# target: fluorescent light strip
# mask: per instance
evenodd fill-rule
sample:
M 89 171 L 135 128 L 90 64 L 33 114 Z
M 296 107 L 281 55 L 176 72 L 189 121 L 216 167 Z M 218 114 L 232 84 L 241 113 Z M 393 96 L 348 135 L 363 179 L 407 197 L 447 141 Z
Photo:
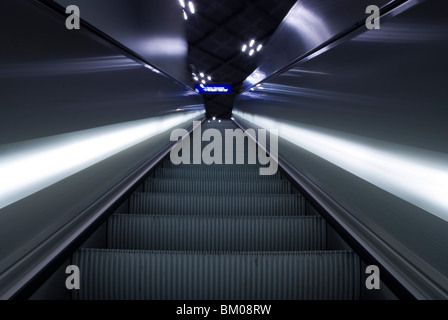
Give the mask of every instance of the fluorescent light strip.
M 0 147 L 0 209 L 32 194 L 120 152 L 183 123 L 201 116 L 206 111 L 193 111 L 178 115 L 147 119 L 102 127 L 66 134 L 23 142 Z
M 335 135 L 321 132 L 317 129 L 297 126 L 277 121 L 266 117 L 245 113 L 234 109 L 233 114 L 238 117 L 263 128 L 270 129 L 278 129 L 280 137 L 306 150 L 399 197 L 443 219 L 448 221 L 448 163 L 446 155 L 439 154 L 434 152 L 406 147 L 400 147 L 384 142 L 384 149 L 371 143 L 357 141 Z

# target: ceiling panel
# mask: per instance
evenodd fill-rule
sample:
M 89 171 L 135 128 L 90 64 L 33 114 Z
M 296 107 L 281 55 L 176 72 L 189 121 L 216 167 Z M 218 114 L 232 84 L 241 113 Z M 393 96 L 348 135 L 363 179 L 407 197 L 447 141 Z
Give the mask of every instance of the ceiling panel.
M 234 90 L 233 94 L 221 96 L 211 95 L 204 95 L 208 116 L 225 116 L 230 117 L 234 98 L 239 91 L 243 82 L 258 66 L 258 55 L 251 57 L 241 51 L 242 44 L 254 38 L 261 42 L 266 43 L 295 3 L 295 0 L 226 0 L 222 1 L 212 0 L 193 0 L 197 12 L 186 21 L 187 37 L 189 46 L 188 63 L 190 73 L 203 72 L 212 76 L 214 83 L 232 83 Z M 193 87 L 195 83 L 192 76 L 189 84 Z

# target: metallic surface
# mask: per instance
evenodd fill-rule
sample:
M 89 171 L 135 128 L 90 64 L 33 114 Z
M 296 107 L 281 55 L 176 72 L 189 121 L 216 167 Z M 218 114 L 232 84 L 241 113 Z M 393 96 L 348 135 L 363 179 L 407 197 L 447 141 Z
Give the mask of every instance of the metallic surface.
M 174 168 L 164 168 L 156 172 L 155 176 L 158 178 L 162 178 L 203 179 L 260 179 L 266 180 L 277 179 L 281 179 L 280 174 L 266 175 L 260 176 L 259 171 L 256 167 L 255 170 L 247 169 L 243 168 L 242 170 L 229 170 L 228 172 L 224 172 L 216 170 L 209 170 L 205 171 L 201 168 L 193 168 L 189 170 L 181 171 L 177 170 Z
M 185 193 L 196 194 L 200 193 L 217 194 L 247 194 L 251 193 L 258 194 L 274 194 L 291 193 L 292 189 L 288 181 L 284 180 L 262 180 L 256 179 L 243 181 L 239 180 L 237 184 L 232 180 L 219 180 L 197 179 L 193 180 L 171 179 L 150 179 L 145 182 L 144 189 L 145 192 L 174 193 Z M 185 165 L 184 168 L 189 165 Z
M 0 147 L 3 155 L 15 148 L 28 152 L 40 141 L 69 134 L 74 138 L 88 138 L 85 130 L 139 120 L 145 120 L 187 114 L 191 111 L 203 111 L 204 107 L 200 96 L 164 76 L 148 70 L 124 56 L 119 52 L 94 40 L 86 30 L 70 31 L 65 28 L 65 18 L 34 1 L 17 0 L 0 2 L 0 28 L 8 31 L 1 34 L 2 45 L 7 49 L 0 51 Z M 41 263 L 59 242 L 45 242 L 57 233 L 59 241 L 70 233 L 59 234 L 71 222 L 78 226 L 80 214 L 126 178 L 153 155 L 170 144 L 168 131 L 137 144 L 0 210 L 0 297 L 9 290 L 13 282 Z M 184 128 L 192 127 L 190 122 L 179 125 Z M 91 211 L 81 217 L 89 220 Z M 72 156 L 89 156 L 87 153 Z
M 377 5 L 381 10 L 386 7 L 405 2 L 397 0 L 330 0 L 303 0 L 297 2 L 290 11 L 265 47 L 260 59 L 258 67 L 244 82 L 242 90 L 247 90 L 256 84 L 261 82 L 288 66 L 297 61 L 302 60 L 322 49 L 328 50 L 337 39 L 359 28 L 366 32 L 365 22 L 368 16 L 365 9 L 371 5 Z
M 288 216 L 305 215 L 305 210 L 304 201 L 300 195 L 266 195 L 261 198 L 257 195 L 211 195 L 203 194 L 199 195 L 181 194 L 160 194 L 136 193 L 130 199 L 130 212 L 134 214 L 142 214 L 159 215 L 175 213 L 179 215 L 204 214 L 216 215 L 279 216 Z
M 305 128 L 330 137 L 339 138 L 377 148 L 387 154 L 399 152 L 408 161 L 420 161 L 425 159 L 434 164 L 426 169 L 444 169 L 448 156 L 447 139 L 448 135 L 447 92 L 444 86 L 446 82 L 448 49 L 447 22 L 444 12 L 448 9 L 445 0 L 425 2 L 383 23 L 380 30 L 371 30 L 312 59 L 295 65 L 290 70 L 274 77 L 259 87 L 240 96 L 236 102 L 236 108 L 247 113 L 264 117 L 275 123 L 281 123 L 298 128 Z M 365 241 L 367 247 L 373 248 L 378 259 L 387 261 L 394 271 L 395 276 L 403 281 L 417 298 L 446 298 L 448 294 L 448 264 L 447 247 L 448 223 L 439 217 L 443 215 L 442 211 L 427 209 L 431 203 L 424 204 L 414 199 L 404 200 L 398 196 L 368 182 L 316 155 L 285 140 L 280 139 L 279 151 L 282 158 L 342 207 L 367 228 L 368 232 L 354 228 L 354 233 Z M 443 192 L 443 189 L 429 190 L 422 188 L 421 193 Z M 375 157 L 367 158 L 359 166 L 375 161 Z M 245 121 L 245 125 L 253 128 L 254 124 Z M 328 145 L 329 150 L 337 146 Z M 410 181 L 410 185 L 420 186 Z
M 151 64 L 157 67 L 178 80 L 185 83 L 190 78 L 186 70 L 188 49 L 183 18 L 181 9 L 176 1 L 140 0 L 93 0 L 54 0 L 64 7 L 71 5 L 77 5 L 80 9 L 81 18 L 133 51 Z
M 326 238 L 326 228 L 325 221 L 319 217 L 269 217 L 261 216 L 201 215 L 195 214 L 190 216 L 170 215 L 134 215 L 125 214 L 112 216 L 108 222 L 108 248 L 118 249 L 141 250 L 198 251 L 219 251 L 223 252 L 238 251 L 306 251 L 325 250 Z
M 360 260 L 354 253 L 345 251 L 321 252 L 245 252 L 235 253 L 155 251 L 107 250 L 91 249 L 83 249 L 74 256 L 74 263 L 84 271 L 80 286 L 82 290 L 74 290 L 74 298 L 81 300 L 133 300 L 137 299 L 150 300 L 168 299 L 173 300 L 229 300 L 269 300 L 312 299 L 316 300 L 333 299 L 359 299 L 361 283 L 359 272 Z

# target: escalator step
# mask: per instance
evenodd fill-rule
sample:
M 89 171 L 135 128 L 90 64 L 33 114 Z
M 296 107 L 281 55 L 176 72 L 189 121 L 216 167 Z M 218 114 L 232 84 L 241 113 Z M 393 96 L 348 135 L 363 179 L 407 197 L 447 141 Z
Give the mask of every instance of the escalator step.
M 210 170 L 206 170 L 198 168 L 192 168 L 188 170 L 185 170 L 173 168 L 165 168 L 157 169 L 154 174 L 154 178 L 165 178 L 188 179 L 218 179 L 222 180 L 224 179 L 231 180 L 254 179 L 281 179 L 281 175 L 277 172 L 276 174 L 272 175 L 260 175 L 259 170 L 257 169 L 252 169 L 236 170 L 231 166 L 221 165 L 221 170 L 212 169 Z
M 266 180 L 199 180 L 174 179 L 148 179 L 144 185 L 144 192 L 159 193 L 191 193 L 216 194 L 286 194 L 291 193 L 291 184 L 286 180 L 274 180 L 270 181 Z
M 325 249 L 325 237 L 326 231 L 324 219 L 317 217 L 242 217 L 172 216 L 114 215 L 108 221 L 108 248 L 146 250 L 202 251 L 290 251 L 321 250 Z
M 359 299 L 360 277 L 360 260 L 354 253 L 346 251 L 296 252 L 244 252 L 240 253 L 218 252 L 203 253 L 88 249 L 81 249 L 75 254 L 73 263 L 81 269 L 81 277 L 80 290 L 74 290 L 74 299 L 137 300 L 143 299 L 148 300 L 170 299 L 177 300 L 242 300 L 311 299 L 315 300 L 334 299 Z
M 185 170 L 194 169 L 198 169 L 202 170 L 207 169 L 215 169 L 220 170 L 224 169 L 241 170 L 256 170 L 261 167 L 267 167 L 267 165 L 255 164 L 248 164 L 248 159 L 244 159 L 244 164 L 236 164 L 236 161 L 234 161 L 234 164 L 230 165 L 223 164 L 214 164 L 208 165 L 203 163 L 201 164 L 193 164 L 192 161 L 188 164 L 183 164 L 183 163 L 176 165 L 170 161 L 166 161 L 162 164 L 161 168 L 168 169 L 187 169 Z
M 305 201 L 303 197 L 299 195 L 288 194 L 280 195 L 258 195 L 254 194 L 250 195 L 213 195 L 191 194 L 167 194 L 135 193 L 130 198 L 130 214 L 137 214 L 167 215 L 215 215 L 266 216 L 299 216 L 305 214 Z

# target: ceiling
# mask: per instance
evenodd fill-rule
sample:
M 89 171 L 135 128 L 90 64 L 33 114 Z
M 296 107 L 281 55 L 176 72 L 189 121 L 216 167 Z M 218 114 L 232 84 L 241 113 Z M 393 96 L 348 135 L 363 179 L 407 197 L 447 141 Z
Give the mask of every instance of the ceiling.
M 258 56 L 263 53 L 263 50 L 251 56 L 241 51 L 242 45 L 254 39 L 259 43 L 266 45 L 272 35 L 296 1 L 291 0 L 193 0 L 195 8 L 195 14 L 190 14 L 186 23 L 188 46 L 188 62 L 189 72 L 198 74 L 201 72 L 212 77 L 211 83 L 232 83 L 234 93 L 217 95 L 208 94 L 204 95 L 205 103 L 208 116 L 214 116 L 224 118 L 230 118 L 235 96 L 239 93 L 243 82 L 258 66 Z M 190 85 L 194 86 L 197 82 L 191 77 Z

